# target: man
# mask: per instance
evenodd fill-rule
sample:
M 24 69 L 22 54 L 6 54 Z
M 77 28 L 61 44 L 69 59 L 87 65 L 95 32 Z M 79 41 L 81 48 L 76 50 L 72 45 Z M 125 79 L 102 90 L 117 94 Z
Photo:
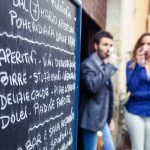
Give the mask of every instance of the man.
M 114 148 L 110 131 L 109 127 L 109 123 L 110 123 L 112 118 L 113 98 L 113 90 L 112 88 L 111 77 L 116 71 L 117 70 L 113 64 L 109 63 L 105 63 L 104 60 L 109 57 L 110 57 L 110 50 L 112 46 L 113 40 L 113 38 L 111 34 L 105 31 L 101 31 L 97 32 L 94 38 L 94 43 L 93 43 L 95 51 L 94 53 L 90 55 L 87 59 L 82 62 L 81 67 L 81 79 L 80 94 L 79 117 L 79 126 L 81 131 L 84 149 L 85 150 L 96 150 L 97 148 L 97 144 L 98 140 L 97 135 L 97 131 L 102 131 L 103 135 L 103 139 L 104 143 L 103 150 L 113 150 Z

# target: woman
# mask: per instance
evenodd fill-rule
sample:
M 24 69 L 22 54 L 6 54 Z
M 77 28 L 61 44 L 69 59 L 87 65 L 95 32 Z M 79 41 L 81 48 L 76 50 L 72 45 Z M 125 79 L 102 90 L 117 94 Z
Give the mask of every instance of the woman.
M 130 93 L 130 96 L 126 106 L 125 118 L 130 136 L 132 148 L 132 150 L 150 150 L 150 33 L 145 33 L 141 35 L 141 36 L 138 40 L 133 51 L 132 61 L 131 59 L 127 64 L 126 72 L 127 80 L 127 89 Z

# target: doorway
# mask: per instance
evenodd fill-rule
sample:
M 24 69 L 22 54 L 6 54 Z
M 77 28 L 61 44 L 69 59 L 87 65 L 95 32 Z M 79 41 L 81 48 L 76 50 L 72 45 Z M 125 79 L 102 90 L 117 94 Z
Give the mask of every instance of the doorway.
M 98 30 L 101 30 L 101 28 L 88 16 L 84 10 L 82 12 L 82 25 L 81 40 L 81 61 L 88 57 L 90 53 L 91 54 L 93 51 L 93 43 L 92 41 L 95 34 Z
M 82 25 L 81 40 L 81 62 L 86 58 L 94 51 L 93 48 L 93 38 L 96 32 L 102 29 L 88 16 L 84 10 L 82 10 Z M 79 127 L 78 129 L 78 150 L 83 150 L 81 135 L 81 131 Z

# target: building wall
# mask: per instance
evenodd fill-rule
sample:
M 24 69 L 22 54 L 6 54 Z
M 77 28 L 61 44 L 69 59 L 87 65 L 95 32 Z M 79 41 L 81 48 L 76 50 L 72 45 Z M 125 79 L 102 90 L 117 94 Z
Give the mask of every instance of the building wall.
M 106 13 L 106 0 L 82 0 L 83 8 L 88 15 L 101 27 L 99 28 L 103 28 L 105 27 Z
M 119 56 L 121 61 L 118 64 L 118 68 L 119 68 L 118 72 L 113 79 L 115 88 L 115 98 L 114 115 L 114 119 L 116 124 L 116 128 L 114 132 L 113 133 L 113 137 L 117 148 L 119 145 L 119 143 L 121 139 L 121 135 L 123 130 L 122 125 L 123 124 L 119 124 L 121 119 L 120 118 L 120 104 L 122 99 L 124 99 L 123 95 L 127 94 L 126 93 L 126 80 L 125 73 L 127 60 L 128 60 L 130 56 L 129 52 L 131 52 L 132 51 L 136 41 L 142 33 L 148 31 L 150 32 L 150 0 L 143 0 L 145 1 L 139 0 L 107 0 L 106 21 L 106 30 L 111 32 L 114 36 L 115 37 L 114 41 L 114 45 L 116 49 L 116 52 Z
M 85 12 L 101 29 L 106 29 L 106 30 L 111 32 L 114 36 L 114 45 L 116 49 L 116 53 L 118 54 L 120 58 L 120 62 L 118 64 L 119 71 L 116 75 L 113 80 L 115 87 L 115 111 L 114 118 L 116 122 L 116 130 L 113 132 L 114 138 L 117 147 L 118 138 L 118 134 L 121 129 L 117 123 L 118 123 L 119 117 L 120 98 L 122 94 L 126 93 L 126 80 L 125 73 L 126 63 L 129 58 L 129 53 L 133 48 L 138 37 L 144 32 L 149 31 L 150 33 L 150 0 L 143 0 L 145 1 L 139 0 L 82 0 L 82 2 L 83 8 Z M 86 50 L 88 53 L 87 49 Z
M 120 0 L 107 0 L 106 21 L 106 25 L 105 29 L 111 33 L 114 37 L 114 42 L 113 44 L 115 48 L 115 50 L 118 54 L 120 46 L 120 22 L 121 24 L 120 19 Z M 118 102 L 118 89 L 117 85 L 119 84 L 118 79 L 118 72 L 117 75 L 116 73 L 114 77 L 113 75 L 113 82 L 115 94 L 114 109 L 115 107 L 114 112 L 114 116 L 113 116 L 115 124 L 116 124 L 115 126 L 117 126 L 116 121 L 117 123 L 118 121 L 118 106 L 117 108 Z M 114 129 L 116 130 L 112 132 L 114 142 L 116 143 L 117 139 L 118 126 Z
M 119 83 L 123 83 L 119 86 L 119 92 L 125 92 L 125 73 L 123 69 L 125 66 L 126 62 L 129 57 L 128 52 L 132 51 L 133 48 L 137 40 L 142 33 L 148 31 L 150 32 L 150 0 L 143 0 L 145 1 L 137 0 L 107 0 L 107 8 L 106 13 L 107 11 L 106 20 L 106 30 L 110 31 L 114 36 L 115 37 L 114 44 L 117 50 L 118 55 L 120 56 L 121 60 L 118 67 L 121 69 L 119 76 Z
M 143 1 L 139 0 L 135 0 L 135 13 L 134 11 L 135 20 L 134 24 L 135 28 L 134 39 L 134 43 L 135 43 L 138 37 L 144 32 L 146 32 L 146 25 L 148 14 L 149 4 L 149 0 L 145 0 Z M 149 25 L 149 30 L 150 28 L 150 23 Z

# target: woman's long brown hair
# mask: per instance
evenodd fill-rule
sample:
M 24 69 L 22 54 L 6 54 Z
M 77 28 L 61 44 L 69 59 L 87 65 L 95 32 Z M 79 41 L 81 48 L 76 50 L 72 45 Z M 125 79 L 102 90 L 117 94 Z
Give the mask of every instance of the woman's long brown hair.
M 137 49 L 143 44 L 141 42 L 144 37 L 146 36 L 150 36 L 150 33 L 146 32 L 147 33 L 143 33 L 139 38 L 137 41 L 137 43 L 136 43 L 132 53 L 131 59 L 133 60 L 133 64 L 132 62 L 131 65 L 129 67 L 130 69 L 134 69 L 135 68 L 136 60 L 136 53 Z

